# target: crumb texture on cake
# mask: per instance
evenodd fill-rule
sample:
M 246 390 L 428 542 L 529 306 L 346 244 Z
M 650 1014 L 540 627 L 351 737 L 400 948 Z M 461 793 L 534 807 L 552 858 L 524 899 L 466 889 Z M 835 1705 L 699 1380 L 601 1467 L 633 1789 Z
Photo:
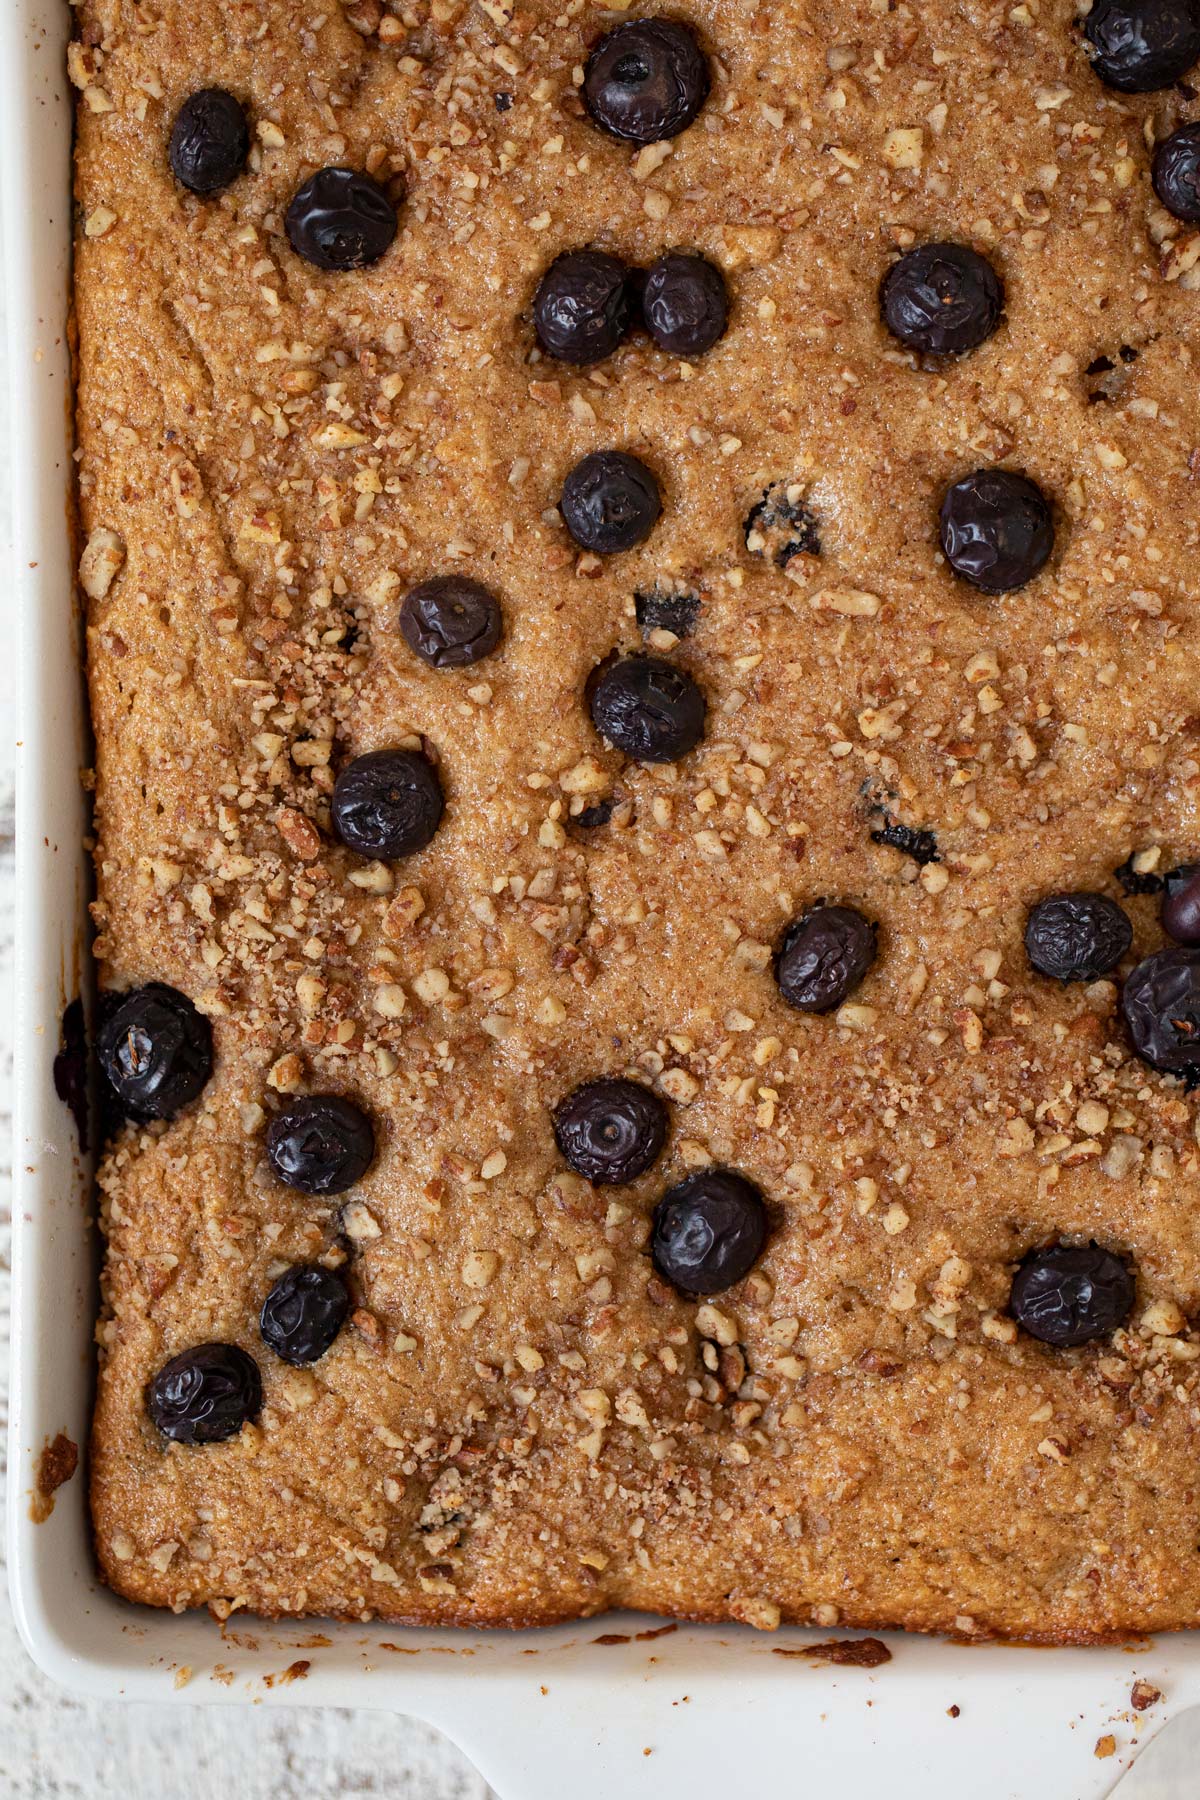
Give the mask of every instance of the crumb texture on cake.
M 212 1021 L 213 1078 L 174 1119 L 115 1128 L 99 1176 L 107 1248 L 91 1484 L 99 1563 L 118 1593 L 154 1605 L 431 1622 L 537 1624 L 627 1606 L 690 1618 L 889 1625 L 1068 1642 L 1198 1622 L 1200 1166 L 1194 1098 L 1131 1054 L 1112 977 L 1064 984 L 1033 971 L 1021 939 L 1030 905 L 1067 889 L 1121 898 L 1141 957 L 1163 943 L 1154 896 L 1121 897 L 1119 864 L 1161 873 L 1200 852 L 1196 570 L 1200 526 L 1199 237 L 1154 199 L 1147 146 L 1186 118 L 1185 93 L 1118 94 L 1095 79 L 1069 3 L 683 0 L 711 64 L 712 93 L 681 136 L 643 148 L 597 130 L 578 92 L 587 51 L 618 16 L 577 0 L 84 0 L 75 9 L 79 498 L 96 755 L 96 952 L 105 989 L 169 982 Z M 590 368 L 536 355 L 532 296 L 556 255 L 591 245 L 644 268 L 668 250 L 699 251 L 726 275 L 729 329 L 687 363 L 636 333 Z M 701 1303 L 665 1283 L 649 1259 L 650 1212 L 666 1188 L 712 1163 L 749 1177 L 768 1201 L 768 1244 L 745 1280 Z M 1054 554 L 1026 586 L 993 596 L 959 582 L 938 554 L 938 505 L 952 482 L 997 463 L 1032 476 L 1054 509 Z M 1004 322 L 965 356 L 923 361 L 883 328 L 878 286 L 899 252 L 933 239 L 972 244 L 1003 274 Z M 1102 1342 L 1056 1350 L 1017 1330 L 1007 1300 L 1021 1258 L 1055 1239 L 1119 1251 L 1138 1280 L 1129 1323 Z M 354 854 L 330 830 L 332 784 L 352 756 L 401 746 L 435 759 L 446 811 L 429 845 L 391 864 Z M 645 648 L 687 672 L 707 699 L 703 741 L 672 762 L 635 764 L 596 735 L 584 688 L 605 659 Z M 593 1186 L 555 1148 L 553 1109 L 582 1082 L 629 1074 L 669 1107 L 663 1155 L 627 1185 Z M 262 1370 L 262 1412 L 225 1443 L 169 1444 L 146 1415 L 145 1388 L 169 1357 L 215 1339 L 247 1350 Z M 398 199 L 395 242 L 368 268 L 324 271 L 291 249 L 283 220 L 298 185 L 327 164 L 365 171 Z M 306 1195 L 274 1178 L 264 1134 L 289 1095 L 351 1098 L 375 1123 L 376 1159 L 347 1194 Z M 849 1000 L 825 1015 L 785 1006 L 772 967 L 786 925 L 818 899 L 854 907 L 879 928 L 875 960 Z M 644 541 L 613 557 L 578 550 L 557 509 L 567 471 L 596 449 L 635 454 L 658 481 L 663 511 Z M 482 582 L 501 602 L 503 638 L 472 667 L 433 666 L 399 630 L 405 593 L 447 574 Z M 324 1259 L 347 1276 L 353 1311 L 320 1361 L 291 1367 L 262 1343 L 259 1309 L 283 1269 Z M 166 148 L 181 103 L 217 85 L 247 109 L 249 162 L 221 192 L 190 194 L 172 176 Z

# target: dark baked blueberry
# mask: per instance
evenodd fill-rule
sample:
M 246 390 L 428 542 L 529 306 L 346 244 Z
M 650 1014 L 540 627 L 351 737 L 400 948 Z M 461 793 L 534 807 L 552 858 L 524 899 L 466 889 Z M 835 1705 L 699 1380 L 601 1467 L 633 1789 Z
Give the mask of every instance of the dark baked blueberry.
M 818 518 L 806 502 L 804 483 L 796 481 L 779 481 L 769 486 L 748 513 L 743 525 L 746 547 L 751 554 L 769 558 L 781 569 L 786 570 L 794 557 L 801 555 L 816 557 L 821 555 L 822 549 Z
M 606 450 L 590 453 L 574 466 L 563 484 L 560 505 L 570 536 L 583 548 L 603 556 L 632 549 L 647 538 L 661 512 L 660 490 L 653 474 L 643 462 L 626 452 Z
M 1094 1243 L 1079 1248 L 1060 1244 L 1032 1252 L 1016 1272 L 1010 1295 L 1010 1310 L 1017 1323 L 1034 1338 L 1057 1347 L 1070 1347 L 1109 1335 L 1126 1321 L 1133 1304 L 1135 1288 L 1132 1272 L 1120 1257 Z
M 315 1095 L 295 1099 L 271 1120 L 266 1137 L 267 1156 L 277 1177 L 289 1186 L 312 1195 L 340 1194 L 362 1178 L 372 1163 L 375 1149 L 374 1131 L 370 1120 L 358 1106 L 337 1095 Z
M 706 703 L 703 691 L 689 675 L 664 659 L 646 654 L 635 654 L 618 659 L 601 672 L 591 689 L 589 702 L 592 721 L 601 735 L 627 756 L 644 763 L 671 762 L 685 755 L 704 738 Z
M 767 1237 L 767 1213 L 761 1193 L 750 1180 L 730 1170 L 710 1168 L 689 1176 L 666 1193 L 653 1210 L 651 1252 L 658 1273 L 687 1295 L 702 1296 L 720 1293 L 745 1278 L 761 1253 Z
M 1200 223 L 1200 123 L 1194 122 L 1178 128 L 1157 146 L 1152 163 L 1152 183 L 1156 194 L 1166 209 L 1177 218 L 1190 223 Z
M 169 143 L 169 161 L 176 179 L 194 193 L 209 194 L 229 186 L 243 171 L 249 153 L 250 141 L 248 123 L 241 103 L 231 93 L 217 86 L 196 91 L 185 100 L 175 117 Z
M 659 350 L 680 358 L 697 358 L 714 345 L 724 333 L 728 319 L 728 296 L 724 276 L 710 261 L 695 253 L 673 252 L 660 257 L 647 271 L 641 297 L 642 320 L 649 335 Z
M 465 667 L 480 661 L 495 649 L 502 634 L 502 613 L 496 597 L 479 582 L 459 575 L 433 577 L 410 590 L 402 604 L 399 617 L 400 630 L 412 650 L 424 661 L 439 669 Z
M 536 333 L 542 348 L 552 357 L 575 366 L 594 363 L 614 353 L 628 330 L 633 312 L 629 269 L 615 257 L 597 250 L 585 249 L 559 255 L 542 276 L 534 297 L 533 314 Z
M 1170 937 L 1180 944 L 1191 946 L 1200 945 L 1200 863 L 1189 863 L 1172 870 L 1166 877 L 1160 915 L 1163 928 Z
M 1136 896 L 1161 892 L 1165 885 L 1164 877 L 1152 872 L 1138 872 L 1134 866 L 1138 851 L 1131 851 L 1125 862 L 1115 869 L 1114 875 L 1126 896 Z
M 1200 1081 L 1200 949 L 1184 947 L 1155 952 L 1139 963 L 1125 980 L 1121 998 L 1122 1010 L 1136 1055 L 1156 1069 L 1184 1077 L 1190 1087 Z
M 860 983 L 876 959 L 877 927 L 856 909 L 840 904 L 818 904 L 788 925 L 775 958 L 775 977 L 783 1000 L 795 1009 L 821 1015 L 837 1008 Z
M 98 1034 L 97 1047 L 101 1067 L 126 1112 L 134 1119 L 170 1119 L 200 1094 L 213 1070 L 212 1026 L 185 995 L 167 984 L 153 982 L 129 992 L 105 1018 Z
M 214 1444 L 235 1436 L 259 1411 L 263 1400 L 260 1372 L 254 1359 L 238 1346 L 220 1342 L 210 1342 L 191 1347 L 168 1361 L 153 1378 L 146 1391 L 147 1410 L 154 1424 L 169 1440 L 190 1445 Z
M 296 253 L 322 270 L 343 271 L 361 268 L 380 260 L 397 234 L 397 210 L 380 185 L 365 173 L 342 167 L 327 167 L 315 173 L 298 188 L 288 208 L 285 221 L 288 238 Z
M 553 1122 L 556 1142 L 563 1157 L 577 1173 L 596 1184 L 627 1183 L 637 1178 L 657 1159 L 665 1142 L 668 1122 L 666 1105 L 651 1090 L 632 1080 L 615 1078 L 594 1080 L 575 1088 L 557 1108 Z
M 1093 981 L 1113 970 L 1127 952 L 1132 941 L 1132 926 L 1126 914 L 1116 902 L 1099 893 L 1079 891 L 1054 894 L 1031 907 L 1023 936 L 1030 964 L 1041 974 L 1063 982 Z
M 331 811 L 337 835 L 349 848 L 367 857 L 394 860 L 409 856 L 430 843 L 438 828 L 444 809 L 444 798 L 436 770 L 424 755 L 404 748 L 371 752 L 355 758 L 340 774 L 334 786 Z
M 1022 587 L 1042 569 L 1053 550 L 1054 532 L 1050 506 L 1039 487 L 1022 473 L 1002 468 L 976 470 L 948 488 L 940 510 L 940 543 L 947 560 L 956 574 L 984 592 L 998 594 Z
M 62 1016 L 60 1031 L 60 1047 L 53 1059 L 52 1074 L 56 1094 L 68 1107 L 74 1119 L 82 1152 L 88 1153 L 90 1132 L 89 1079 L 90 1061 L 86 1021 L 82 1000 L 77 996 L 67 1004 Z
M 1084 34 L 1093 49 L 1092 67 L 1106 85 L 1123 92 L 1145 92 L 1170 87 L 1200 58 L 1200 9 L 1195 0 L 1096 0 L 1083 25 Z
M 695 119 L 708 95 L 711 83 L 708 61 L 691 31 L 683 24 L 661 19 L 636 19 L 619 25 L 600 40 L 585 66 L 583 101 L 594 123 L 607 133 L 642 145 L 676 137 Z
M 690 635 L 695 627 L 700 611 L 700 597 L 692 592 L 666 590 L 655 585 L 654 589 L 636 592 L 634 598 L 637 624 L 642 631 L 666 630 L 680 639 Z
M 932 355 L 959 355 L 976 348 L 998 329 L 1004 306 L 1004 285 L 989 260 L 970 248 L 954 243 L 929 243 L 908 251 L 885 273 L 880 290 L 881 310 L 887 327 L 906 347 Z
M 318 1361 L 334 1342 L 348 1314 L 350 1303 L 346 1285 L 339 1275 L 318 1265 L 293 1266 L 275 1281 L 264 1301 L 260 1316 L 260 1329 L 264 1342 L 281 1359 L 298 1367 Z
M 570 821 L 577 827 L 589 831 L 599 828 L 608 823 L 613 814 L 615 803 L 612 797 L 607 797 L 586 807 Z
M 929 829 L 908 826 L 887 817 L 884 826 L 870 830 L 871 841 L 890 846 L 909 856 L 921 866 L 939 861 L 940 857 L 935 834 Z

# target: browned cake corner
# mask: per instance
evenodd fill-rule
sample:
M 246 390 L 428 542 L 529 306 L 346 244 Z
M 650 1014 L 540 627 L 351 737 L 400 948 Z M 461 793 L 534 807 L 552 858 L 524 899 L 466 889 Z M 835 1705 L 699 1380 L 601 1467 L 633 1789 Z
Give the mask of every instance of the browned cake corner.
M 1198 670 L 1200 154 L 1185 73 L 1200 51 L 1194 0 L 1163 0 L 1149 36 L 1125 30 L 1143 0 L 1098 0 L 1083 33 L 1070 5 L 684 0 L 650 23 L 574 0 L 82 0 L 70 62 L 78 103 L 79 482 L 96 743 L 101 1055 L 125 1108 L 100 1172 L 107 1254 L 92 1475 L 99 1562 L 119 1593 L 157 1605 L 421 1621 L 537 1623 L 624 1605 L 699 1618 L 889 1625 L 1069 1641 L 1198 1622 L 1200 1168 L 1189 1082 L 1200 1068 L 1200 896 L 1179 875 L 1160 921 L 1160 878 L 1200 854 Z

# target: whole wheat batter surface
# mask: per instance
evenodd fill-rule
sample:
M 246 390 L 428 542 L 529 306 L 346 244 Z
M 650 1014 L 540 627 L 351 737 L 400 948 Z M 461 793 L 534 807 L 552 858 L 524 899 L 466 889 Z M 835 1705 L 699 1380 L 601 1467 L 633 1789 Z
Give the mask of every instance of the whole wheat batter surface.
M 1119 977 L 1164 940 L 1153 895 L 1122 896 L 1118 866 L 1152 877 L 1200 852 L 1198 234 L 1159 206 L 1148 182 L 1151 146 L 1197 113 L 1191 89 L 1122 95 L 1095 78 L 1070 3 L 680 0 L 711 64 L 712 93 L 687 131 L 647 150 L 598 131 L 578 94 L 588 52 L 627 12 L 537 0 L 86 0 L 77 8 L 79 469 L 96 761 L 97 956 L 106 989 L 167 981 L 212 1020 L 216 1063 L 201 1097 L 168 1123 L 118 1125 L 99 1175 L 107 1250 L 91 1483 L 99 1561 L 118 1593 L 155 1605 L 432 1622 L 535 1624 L 628 1606 L 695 1618 L 864 1624 L 1072 1641 L 1200 1621 L 1200 1154 L 1188 1088 L 1134 1057 L 1118 1013 Z M 643 266 L 668 249 L 700 251 L 726 274 L 730 327 L 706 355 L 681 363 L 636 333 L 590 369 L 539 357 L 530 318 L 535 286 L 556 255 L 585 245 Z M 648 1256 L 651 1210 L 668 1186 L 715 1163 L 757 1183 L 769 1208 L 768 1244 L 745 1280 L 701 1303 L 661 1279 Z M 950 482 L 997 462 L 1032 476 L 1054 507 L 1054 556 L 1020 591 L 988 597 L 954 577 L 938 552 L 937 507 Z M 925 360 L 883 329 L 877 289 L 899 252 L 934 239 L 973 245 L 1004 278 L 1004 323 L 969 356 Z M 436 757 L 447 812 L 429 847 L 395 863 L 356 856 L 329 829 L 333 778 L 355 755 L 408 744 Z M 1013 1273 L 1029 1251 L 1056 1240 L 1118 1251 L 1138 1282 L 1127 1325 L 1078 1349 L 1037 1343 L 1008 1312 Z M 673 763 L 635 764 L 590 723 L 584 683 L 611 654 L 646 648 L 690 673 L 708 696 L 704 742 Z M 670 1138 L 654 1167 L 627 1186 L 593 1187 L 556 1150 L 551 1113 L 580 1082 L 628 1073 L 667 1100 Z M 394 245 L 370 268 L 323 273 L 293 252 L 282 221 L 296 187 L 326 164 L 405 184 Z M 262 1408 L 235 1436 L 209 1447 L 168 1442 L 146 1413 L 145 1389 L 167 1358 L 211 1340 L 241 1346 L 261 1368 Z M 322 1201 L 283 1186 L 265 1161 L 265 1127 L 291 1097 L 347 1096 L 375 1122 L 376 1160 L 350 1192 Z M 875 965 L 839 1010 L 818 1017 L 785 1006 L 771 968 L 785 926 L 819 898 L 851 904 L 879 927 Z M 579 551 L 557 510 L 564 475 L 589 451 L 633 451 L 658 477 L 663 515 L 641 547 L 607 558 Z M 1028 907 L 1059 890 L 1099 890 L 1126 907 L 1135 946 L 1111 977 L 1062 985 L 1032 970 L 1022 940 Z M 407 589 L 444 573 L 484 582 L 504 610 L 499 649 L 461 671 L 420 662 L 396 625 Z M 313 1261 L 342 1271 L 354 1309 L 330 1350 L 306 1369 L 273 1357 L 258 1331 L 263 1297 L 282 1270 Z M 245 172 L 209 199 L 181 188 L 166 159 L 173 116 L 194 90 L 219 85 L 244 103 L 252 144 Z M 747 517 L 777 483 L 815 520 L 820 550 L 786 560 Z M 695 596 L 688 635 L 639 628 L 635 595 Z M 871 838 L 890 821 L 933 833 L 933 861 Z

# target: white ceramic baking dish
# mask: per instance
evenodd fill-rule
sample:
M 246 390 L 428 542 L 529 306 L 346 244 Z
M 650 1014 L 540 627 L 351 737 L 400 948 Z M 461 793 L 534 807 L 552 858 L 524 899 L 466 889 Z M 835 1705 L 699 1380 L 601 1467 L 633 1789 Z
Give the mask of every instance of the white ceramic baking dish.
M 541 1633 L 481 1634 L 308 1624 L 275 1627 L 236 1617 L 222 1634 L 206 1615 L 178 1617 L 121 1603 L 97 1583 L 90 1551 L 83 1471 L 59 1491 L 51 1518 L 34 1524 L 29 1504 L 41 1447 L 60 1430 L 84 1445 L 90 1402 L 95 1250 L 88 1181 L 67 1109 L 56 1097 L 51 1074 L 64 1002 L 80 990 L 86 892 L 86 810 L 77 772 L 87 761 L 68 510 L 70 478 L 68 311 L 71 107 L 64 71 L 68 0 L 0 0 L 0 171 L 11 392 L 14 565 L 10 576 L 20 662 L 15 1300 L 9 1515 L 13 1602 L 30 1654 L 66 1687 L 106 1699 L 379 1707 L 422 1716 L 454 1737 L 507 1800 L 548 1800 L 568 1782 L 577 1800 L 608 1800 L 616 1783 L 628 1796 L 784 1788 L 906 1800 L 959 1790 L 978 1800 L 1097 1800 L 1166 1713 L 1200 1699 L 1200 1634 L 1091 1653 L 978 1648 L 891 1637 L 892 1662 L 873 1672 L 796 1658 L 813 1636 L 688 1628 L 645 1639 L 656 1622 L 619 1617 Z M 1154 1680 L 1167 1699 L 1135 1722 L 1127 1704 L 1135 1674 Z M 1113 1733 L 1117 1755 L 1097 1760 L 1096 1741 Z

